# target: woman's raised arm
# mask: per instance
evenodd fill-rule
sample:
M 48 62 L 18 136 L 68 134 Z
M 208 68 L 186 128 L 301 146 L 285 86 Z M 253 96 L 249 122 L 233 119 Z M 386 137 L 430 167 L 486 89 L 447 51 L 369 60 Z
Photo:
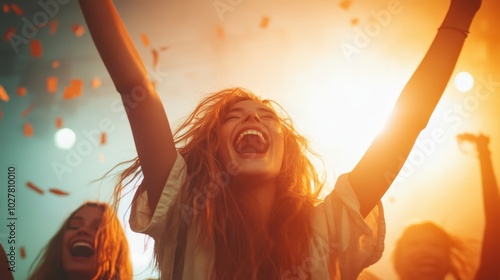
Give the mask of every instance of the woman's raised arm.
M 403 90 L 397 101 L 389 120 L 384 129 L 374 140 L 362 158 L 349 175 L 350 182 L 359 200 L 361 214 L 366 216 L 381 198 L 387 190 L 402 167 L 401 160 L 407 158 L 420 132 L 424 129 L 444 91 L 455 66 L 474 16 L 481 5 L 481 0 L 452 0 L 449 10 L 430 47 L 422 61 Z
M 143 63 L 112 1 L 108 0 L 80 0 L 79 3 L 92 38 L 117 90 L 120 94 L 130 123 L 144 179 L 140 190 L 147 190 L 150 207 L 154 211 L 158 202 L 160 195 L 169 173 L 176 159 L 176 151 L 169 123 L 160 99 L 153 87 Z

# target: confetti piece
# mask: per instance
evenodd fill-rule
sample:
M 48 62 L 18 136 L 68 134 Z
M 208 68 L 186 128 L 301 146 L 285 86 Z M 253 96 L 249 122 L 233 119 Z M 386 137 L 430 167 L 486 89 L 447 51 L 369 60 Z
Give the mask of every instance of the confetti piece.
M 30 42 L 30 46 L 31 54 L 33 57 L 40 58 L 42 54 L 42 44 L 40 40 L 36 39 L 32 39 Z
M 31 104 L 22 112 L 21 117 L 23 118 L 27 116 L 33 109 L 34 108 L 34 104 Z
M 49 23 L 49 34 L 53 36 L 56 32 L 58 28 L 58 24 L 59 25 L 57 20 L 54 20 Z
M 93 78 L 91 83 L 92 87 L 92 88 L 96 89 L 100 87 L 101 85 L 101 80 L 99 78 L 95 77 L 96 78 Z
M 1 121 L 3 117 L 3 113 L 0 109 L 0 121 Z
M 4 32 L 3 40 L 7 42 L 11 40 L 11 39 L 16 33 L 16 29 L 13 27 L 9 27 L 5 33 Z
M 222 25 L 218 25 L 216 28 L 216 37 L 221 39 L 225 37 L 225 33 L 224 28 Z
M 345 0 L 343 1 L 339 4 L 341 8 L 346 10 L 349 9 L 349 8 L 352 3 L 352 1 L 350 0 Z
M 50 192 L 56 195 L 65 196 L 69 195 L 69 193 L 55 188 L 50 188 L 49 191 Z
M 72 99 L 72 98 L 81 96 L 81 95 L 83 88 L 83 84 L 82 80 L 76 79 L 72 79 L 69 86 L 66 87 L 63 94 L 63 99 Z
M 162 46 L 164 47 L 160 47 L 159 50 L 161 51 L 165 51 L 169 49 L 171 47 L 167 46 Z
M 58 116 L 55 120 L 55 124 L 57 129 L 61 129 L 63 126 L 63 119 L 59 117 Z
M 53 93 L 57 92 L 58 86 L 58 78 L 56 77 L 48 77 L 46 81 L 47 85 L 47 89 L 48 93 Z
M 10 8 L 8 4 L 4 3 L 3 6 L 3 10 L 5 14 L 9 13 L 10 12 Z
M 351 19 L 351 25 L 355 26 L 356 25 L 359 23 L 359 19 L 358 18 L 355 18 Z
M 27 90 L 26 87 L 22 86 L 19 86 L 17 89 L 17 95 L 20 96 L 25 96 L 27 94 Z
M 105 158 L 103 154 L 101 152 L 98 156 L 99 161 L 102 163 L 106 162 L 105 161 Z
M 21 245 L 20 250 L 20 257 L 23 259 L 27 258 L 26 257 L 26 251 L 23 245 L 22 247 Z
M 10 6 L 11 10 L 19 16 L 22 16 L 23 15 L 23 11 L 17 4 L 13 3 L 11 3 Z
M 43 194 L 44 192 L 44 191 L 35 185 L 31 182 L 28 181 L 26 184 L 27 186 L 28 187 L 36 192 L 40 194 Z
M 102 132 L 100 138 L 100 144 L 103 145 L 105 144 L 107 139 L 106 134 L 105 132 Z
M 268 27 L 270 18 L 266 16 L 263 16 L 260 23 L 260 28 L 263 28 L 264 29 Z
M 25 123 L 24 126 L 24 135 L 27 137 L 32 137 L 34 133 L 33 127 L 32 127 L 30 123 Z
M 150 43 L 149 39 L 146 34 L 142 33 L 141 34 L 141 38 L 142 42 L 145 47 L 149 47 Z
M 60 66 L 60 64 L 58 60 L 54 60 L 51 65 L 52 65 L 53 68 L 56 69 Z
M 73 24 L 72 28 L 73 32 L 76 35 L 74 36 L 81 37 L 84 33 L 85 29 L 84 29 L 83 25 L 77 24 Z
M 159 57 L 159 53 L 156 49 L 152 49 L 153 61 L 153 67 L 156 68 L 158 64 Z
M 7 93 L 2 85 L 0 85 L 0 100 L 5 101 L 3 102 L 7 102 L 9 101 L 9 97 Z

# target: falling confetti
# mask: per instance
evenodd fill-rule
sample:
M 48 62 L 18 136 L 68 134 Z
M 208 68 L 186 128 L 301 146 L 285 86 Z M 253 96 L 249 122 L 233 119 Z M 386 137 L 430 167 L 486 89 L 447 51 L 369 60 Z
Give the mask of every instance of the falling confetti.
M 153 61 L 153 67 L 156 68 L 158 64 L 159 58 L 159 53 L 156 49 L 152 49 Z
M 33 109 L 34 108 L 34 104 L 29 105 L 22 113 L 21 116 L 23 118 L 27 116 Z
M 20 257 L 23 259 L 27 258 L 26 257 L 26 251 L 24 246 L 21 246 L 20 249 Z
M 32 39 L 30 42 L 30 46 L 31 54 L 33 57 L 40 58 L 42 54 L 42 44 L 40 40 L 36 39 Z
M 13 27 L 9 27 L 5 33 L 4 32 L 3 40 L 7 42 L 11 40 L 11 39 L 16 33 L 16 29 Z
M 82 80 L 76 79 L 72 79 L 69 86 L 66 87 L 63 94 L 63 99 L 72 99 L 72 98 L 81 96 L 81 95 L 83 88 L 83 84 Z
M 141 38 L 142 42 L 145 47 L 149 47 L 150 43 L 149 39 L 147 35 L 143 33 L 141 33 Z
M 355 26 L 356 25 L 359 23 L 359 19 L 358 18 L 355 18 L 351 19 L 351 25 Z
M 57 77 L 55 77 L 51 76 L 53 77 L 48 77 L 46 81 L 47 85 L 47 92 L 49 93 L 53 93 L 57 92 L 58 86 L 58 81 Z
M 62 196 L 66 196 L 70 194 L 69 193 L 55 188 L 50 188 L 49 191 L 50 192 L 56 195 Z
M 343 1 L 339 4 L 341 8 L 346 10 L 349 9 L 349 8 L 352 3 L 352 1 L 350 0 L 345 0 Z
M 220 39 L 224 38 L 225 37 L 225 33 L 224 28 L 222 25 L 218 25 L 216 28 L 216 37 Z
M 17 95 L 20 96 L 25 96 L 27 94 L 27 90 L 26 87 L 22 86 L 19 86 L 17 89 Z
M 10 8 L 8 4 L 4 3 L 3 6 L 3 10 L 5 14 L 9 13 L 10 12 Z
M 9 101 L 9 97 L 7 93 L 2 85 L 0 85 L 0 100 L 5 101 L 3 102 L 7 102 Z
M 23 15 L 23 11 L 17 4 L 13 3 L 11 3 L 10 6 L 11 10 L 19 16 L 22 16 Z
M 0 121 L 1 121 L 3 117 L 3 113 L 0 109 Z
M 54 60 L 51 65 L 52 65 L 53 68 L 56 69 L 60 66 L 60 64 L 58 60 Z
M 32 183 L 33 182 L 28 181 L 26 184 L 27 187 L 31 189 L 40 194 L 43 194 L 44 192 L 44 191 Z
M 105 144 L 107 139 L 106 134 L 107 133 L 103 132 L 101 134 L 100 140 L 100 144 L 103 145 Z
M 100 87 L 101 85 L 101 81 L 98 77 L 94 77 L 96 78 L 93 78 L 91 83 L 92 87 L 92 88 L 96 89 Z
M 266 16 L 263 16 L 260 23 L 260 28 L 263 28 L 264 29 L 268 27 L 270 18 Z
M 81 37 L 84 33 L 85 29 L 84 29 L 83 25 L 78 24 L 74 24 L 72 27 L 73 33 L 76 35 L 74 36 Z
M 25 123 L 24 126 L 24 135 L 27 137 L 32 137 L 34 134 L 34 130 L 31 124 L 29 123 Z
M 49 33 L 51 36 L 55 35 L 56 31 L 57 31 L 58 27 L 59 24 L 57 20 L 54 20 L 49 23 Z
M 99 161 L 102 163 L 106 162 L 105 161 L 105 158 L 103 154 L 101 152 L 98 156 Z
M 160 47 L 159 50 L 161 51 L 165 51 L 169 49 L 169 46 L 162 46 L 164 47 Z
M 59 117 L 58 116 L 55 120 L 55 124 L 57 129 L 61 129 L 63 126 L 63 119 Z

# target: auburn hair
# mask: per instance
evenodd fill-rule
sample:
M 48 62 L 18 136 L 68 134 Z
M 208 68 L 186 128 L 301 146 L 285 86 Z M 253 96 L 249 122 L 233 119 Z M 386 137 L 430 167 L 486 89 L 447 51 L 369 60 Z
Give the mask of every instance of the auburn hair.
M 324 178 L 319 176 L 308 156 L 318 156 L 311 149 L 306 138 L 299 134 L 290 118 L 276 102 L 264 100 L 247 90 L 237 87 L 223 90 L 205 97 L 174 133 L 174 140 L 179 153 L 186 162 L 187 179 L 167 216 L 166 232 L 161 240 L 155 240 L 155 258 L 161 274 L 164 264 L 166 242 L 172 238 L 183 238 L 179 235 L 187 224 L 197 223 L 200 230 L 200 242 L 212 242 L 215 246 L 215 263 L 213 279 L 278 279 L 285 270 L 301 263 L 309 249 L 308 241 L 311 234 L 310 221 L 311 213 L 324 183 Z M 225 114 L 234 104 L 247 100 L 257 101 L 267 106 L 276 113 L 284 134 L 284 153 L 280 173 L 277 179 L 277 192 L 269 222 L 269 227 L 265 228 L 256 222 L 250 206 L 254 202 L 240 199 L 228 185 L 230 174 L 217 157 L 219 144 L 217 130 L 222 123 Z M 141 174 L 140 163 L 137 158 L 130 167 L 120 174 L 119 182 L 114 195 L 119 199 L 120 193 L 128 183 Z M 182 252 L 176 252 L 176 256 L 183 256 Z
M 68 279 L 68 276 L 62 265 L 62 257 L 61 253 L 63 245 L 63 236 L 69 227 L 69 223 L 73 216 L 81 209 L 85 207 L 96 207 L 102 210 L 102 220 L 96 235 L 95 246 L 96 250 L 95 253 L 97 258 L 96 263 L 95 273 L 92 280 L 125 280 L 132 279 L 132 264 L 130 259 L 128 242 L 122 226 L 114 210 L 107 203 L 87 202 L 72 212 L 49 242 L 38 255 L 30 270 L 29 280 L 63 279 Z

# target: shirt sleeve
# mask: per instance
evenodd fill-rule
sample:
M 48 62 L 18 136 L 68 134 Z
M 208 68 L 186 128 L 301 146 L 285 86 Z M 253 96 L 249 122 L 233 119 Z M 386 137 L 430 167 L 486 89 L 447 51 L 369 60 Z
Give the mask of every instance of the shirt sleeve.
M 135 196 L 133 200 L 129 221 L 131 229 L 136 232 L 147 234 L 156 239 L 159 236 L 161 236 L 168 222 L 166 217 L 168 212 L 171 208 L 178 194 L 181 187 L 184 183 L 186 179 L 186 165 L 184 160 L 178 152 L 177 157 L 162 191 L 161 196 L 153 214 L 151 212 L 148 201 L 147 190 Z
M 379 201 L 378 205 L 365 218 L 361 215 L 359 202 L 348 180 L 347 174 L 342 174 L 337 181 L 334 190 L 325 198 L 324 202 L 316 207 L 313 222 L 313 228 L 316 232 L 315 245 L 322 244 L 323 252 L 326 245 L 329 250 L 327 261 L 324 266 L 331 279 L 337 279 L 340 275 L 340 279 L 356 279 L 363 269 L 378 261 L 382 255 L 384 249 L 385 229 L 385 222 L 382 205 Z

